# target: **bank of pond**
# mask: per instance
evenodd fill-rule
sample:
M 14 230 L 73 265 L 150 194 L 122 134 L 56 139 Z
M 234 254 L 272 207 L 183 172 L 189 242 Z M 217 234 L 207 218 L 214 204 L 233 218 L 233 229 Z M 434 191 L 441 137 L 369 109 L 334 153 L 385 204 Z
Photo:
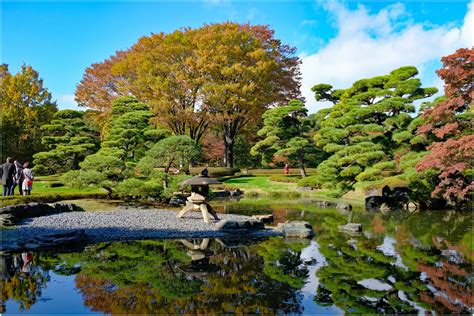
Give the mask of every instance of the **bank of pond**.
M 422 314 L 433 312 L 437 314 L 473 313 L 472 265 L 474 260 L 472 212 L 442 211 L 406 211 L 370 212 L 356 207 L 352 210 L 321 207 L 307 199 L 281 200 L 267 198 L 212 202 L 218 212 L 244 215 L 273 214 L 273 224 L 286 221 L 303 220 L 312 224 L 315 234 L 313 238 L 266 237 L 257 239 L 237 238 L 173 240 L 147 240 L 97 243 L 80 246 L 76 249 L 29 252 L 5 252 L 1 254 L 2 274 L 2 313 L 50 314 L 54 313 L 161 314 L 334 314 L 351 313 Z M 341 231 L 339 227 L 349 222 L 362 224 L 363 232 L 353 233 Z

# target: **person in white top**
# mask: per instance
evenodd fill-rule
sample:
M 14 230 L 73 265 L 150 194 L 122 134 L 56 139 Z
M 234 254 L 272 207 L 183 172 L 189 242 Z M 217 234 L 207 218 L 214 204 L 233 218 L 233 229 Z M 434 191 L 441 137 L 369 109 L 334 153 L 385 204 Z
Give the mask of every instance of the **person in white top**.
M 23 166 L 23 173 L 24 179 L 22 184 L 23 194 L 24 195 L 30 195 L 32 190 L 34 175 L 31 168 L 29 168 L 29 163 L 27 162 L 25 162 Z

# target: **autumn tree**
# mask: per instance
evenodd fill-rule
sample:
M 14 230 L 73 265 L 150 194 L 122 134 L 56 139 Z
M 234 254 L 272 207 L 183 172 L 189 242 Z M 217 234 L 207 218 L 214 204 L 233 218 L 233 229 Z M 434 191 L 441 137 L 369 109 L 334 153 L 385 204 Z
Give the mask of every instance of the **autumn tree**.
M 203 105 L 202 87 L 206 82 L 196 54 L 196 44 L 192 42 L 196 30 L 184 29 L 168 34 L 161 33 L 143 37 L 131 48 L 124 60 L 116 64 L 113 68 L 115 73 L 127 79 L 122 88 L 150 104 L 156 116 L 155 120 L 161 123 L 171 130 L 175 135 L 189 135 L 196 143 L 201 139 L 211 122 L 208 114 Z
M 72 110 L 64 110 L 56 112 L 50 124 L 46 124 L 40 127 L 44 134 L 42 138 L 42 144 L 46 147 L 46 151 L 34 154 L 34 171 L 38 174 L 52 174 L 65 172 L 79 168 L 79 164 L 87 156 L 96 152 L 99 147 L 98 131 L 94 130 L 84 122 L 84 112 Z
M 41 140 L 42 132 L 40 127 L 50 121 L 57 110 L 56 103 L 52 101 L 52 95 L 43 84 L 43 79 L 39 78 L 39 73 L 30 66 L 22 65 L 21 70 L 17 73 L 12 75 L 9 71 L 8 65 L 2 64 L 0 67 L 0 121 L 0 157 L 2 161 L 8 156 L 12 156 L 21 161 L 31 161 L 33 154 L 44 149 Z
M 431 151 L 417 165 L 417 171 L 422 172 L 428 169 L 432 169 L 438 171 L 436 186 L 432 193 L 433 197 L 440 196 L 456 204 L 472 197 L 472 191 L 474 187 L 473 176 L 473 170 L 472 149 L 474 145 L 474 135 L 472 130 L 474 83 L 474 49 L 458 49 L 455 53 L 442 58 L 443 67 L 436 72 L 445 83 L 445 91 L 446 99 L 438 103 L 432 108 L 427 110 L 423 115 L 425 123 L 418 128 L 417 133 L 422 136 L 430 138 L 434 140 L 433 144 L 427 148 Z
M 314 139 L 317 145 L 332 156 L 319 165 L 315 181 L 321 186 L 333 189 L 337 187 L 338 191 L 342 193 L 352 188 L 357 181 L 370 181 L 380 179 L 397 173 L 397 168 L 394 157 L 404 142 L 409 142 L 412 134 L 406 132 L 412 120 L 410 114 L 415 111 L 413 101 L 428 97 L 436 93 L 437 88 L 422 88 L 420 80 L 415 78 L 418 73 L 417 68 L 407 66 L 394 70 L 387 75 L 358 80 L 349 89 L 335 90 L 330 85 L 322 84 L 312 87 L 318 101 L 330 101 L 334 103 L 333 108 L 321 110 L 315 117 L 318 122 L 318 129 Z
M 257 122 L 264 111 L 271 105 L 285 104 L 291 99 L 300 97 L 299 88 L 299 59 L 294 56 L 295 49 L 274 38 L 274 32 L 265 26 L 243 25 L 231 22 L 207 25 L 197 29 L 181 29 L 169 34 L 154 34 L 142 38 L 128 51 L 88 68 L 84 77 L 76 92 L 76 97 L 80 105 L 107 104 L 111 98 L 119 94 L 130 94 L 150 105 L 155 115 L 155 121 L 170 129 L 175 135 L 189 135 L 197 144 L 211 125 L 217 125 L 221 129 L 224 142 L 225 162 L 226 166 L 233 166 L 233 149 L 237 136 L 249 122 Z M 86 96 L 89 94 L 99 97 L 97 101 Z
M 271 162 L 275 156 L 284 156 L 298 164 L 302 177 L 306 177 L 305 164 L 309 159 L 314 158 L 318 151 L 315 147 L 311 139 L 310 133 L 310 122 L 306 120 L 307 114 L 307 110 L 302 102 L 297 100 L 291 100 L 288 105 L 273 108 L 268 110 L 263 114 L 264 126 L 257 134 L 264 138 L 253 146 L 251 152 L 254 155 L 260 155 L 265 163 Z
M 75 95 L 75 99 L 79 106 L 86 107 L 97 111 L 95 118 L 97 122 L 105 122 L 111 108 L 112 101 L 118 97 L 127 94 L 120 89 L 120 84 L 124 79 L 112 73 L 112 66 L 126 57 L 126 51 L 117 51 L 116 54 L 107 59 L 102 62 L 92 64 L 90 67 L 86 68 L 84 75 L 80 82 L 76 87 Z
M 224 142 L 224 162 L 227 167 L 233 167 L 235 140 L 243 128 L 248 124 L 257 122 L 265 110 L 271 105 L 282 105 L 292 99 L 300 97 L 299 90 L 299 59 L 293 55 L 296 50 L 274 38 L 274 32 L 267 27 L 261 26 L 242 25 L 228 22 L 229 23 L 207 25 L 198 30 L 194 36 L 199 62 L 202 67 L 203 76 L 208 79 L 203 89 L 204 104 L 222 130 Z

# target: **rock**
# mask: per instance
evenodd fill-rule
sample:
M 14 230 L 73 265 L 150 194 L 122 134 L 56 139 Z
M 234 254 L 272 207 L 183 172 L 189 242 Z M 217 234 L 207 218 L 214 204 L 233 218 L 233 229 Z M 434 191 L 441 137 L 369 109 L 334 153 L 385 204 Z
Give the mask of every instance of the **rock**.
M 342 211 L 348 211 L 352 210 L 352 208 L 351 204 L 350 204 L 343 202 L 339 202 L 338 204 L 337 202 L 336 208 L 337 210 Z
M 362 224 L 354 223 L 350 223 L 348 224 L 339 226 L 339 231 L 350 233 L 357 233 L 362 232 Z
M 369 211 L 379 211 L 382 204 L 385 203 L 386 199 L 385 197 L 379 196 L 370 196 L 365 199 L 365 209 Z
M 392 194 L 392 192 L 389 186 L 387 185 L 385 185 L 382 189 L 382 196 L 385 197 L 390 197 Z
M 259 220 L 250 218 L 246 219 L 233 219 L 225 220 L 221 221 L 216 224 L 216 228 L 219 230 L 243 230 L 241 229 L 250 230 L 261 230 L 265 228 L 263 222 Z
M 314 233 L 312 227 L 308 222 L 302 221 L 293 221 L 291 222 L 283 223 L 279 223 L 277 228 L 276 229 L 276 230 L 281 232 L 285 237 L 290 237 L 309 238 L 314 236 Z
M 222 190 L 218 191 L 212 191 L 214 192 L 212 194 L 214 198 L 223 198 L 228 197 L 232 194 L 231 193 L 229 190 Z
M 170 199 L 169 204 L 173 206 L 180 206 L 186 204 L 186 199 L 182 197 L 174 197 Z
M 271 214 L 267 214 L 269 215 L 253 215 L 252 218 L 259 220 L 264 223 L 269 223 L 273 222 L 273 215 Z
M 313 188 L 308 186 L 305 186 L 301 187 L 297 187 L 296 190 L 301 191 L 312 191 L 313 189 Z
M 77 206 L 73 204 L 61 203 L 57 203 L 51 206 L 51 205 L 43 203 L 31 203 L 29 204 L 12 205 L 1 208 L 0 211 L 1 221 L 8 225 L 12 223 L 16 223 L 23 219 L 28 218 L 44 216 L 57 213 L 77 211 L 83 210 Z
M 7 214 L 0 214 L 0 226 L 14 226 L 17 222 L 18 221 L 16 217 L 14 215 L 6 213 Z
M 68 248 L 73 245 L 78 245 L 84 243 L 85 239 L 85 234 L 83 229 L 69 232 L 44 235 L 36 236 L 30 239 L 24 244 L 23 248 L 31 250 L 43 249 L 41 250 L 59 248 L 68 246 Z
M 230 191 L 230 196 L 234 197 L 242 195 L 244 193 L 239 189 L 235 189 L 237 190 Z
M 386 212 L 391 210 L 391 209 L 388 203 L 383 203 L 380 207 L 380 211 L 382 212 Z
M 315 202 L 316 206 L 323 208 L 328 208 L 337 206 L 336 205 L 336 203 L 327 201 L 317 201 Z
M 406 209 L 411 212 L 412 212 L 418 209 L 418 205 L 417 204 L 413 202 L 410 202 L 406 204 Z

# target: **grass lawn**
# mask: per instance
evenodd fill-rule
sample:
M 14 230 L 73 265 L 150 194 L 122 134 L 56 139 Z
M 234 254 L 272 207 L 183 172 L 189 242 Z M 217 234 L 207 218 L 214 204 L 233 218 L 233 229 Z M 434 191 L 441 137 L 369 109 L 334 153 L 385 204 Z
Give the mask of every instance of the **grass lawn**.
M 231 185 L 236 187 L 245 191 L 248 190 L 260 192 L 280 191 L 291 190 L 296 190 L 296 184 L 292 183 L 275 182 L 271 181 L 269 177 L 263 176 L 256 176 L 254 177 L 241 177 L 228 180 L 224 182 L 227 185 Z
M 36 177 L 36 178 L 33 184 L 33 189 L 30 196 L 20 196 L 19 193 L 18 188 L 15 188 L 15 196 L 0 196 L 0 207 L 14 204 L 18 204 L 36 202 L 51 203 L 65 200 L 89 198 L 91 199 L 100 198 L 107 198 L 107 191 L 100 188 L 90 188 L 78 189 L 65 186 L 58 186 L 52 187 L 52 185 L 60 185 L 57 174 L 53 176 L 43 177 Z

